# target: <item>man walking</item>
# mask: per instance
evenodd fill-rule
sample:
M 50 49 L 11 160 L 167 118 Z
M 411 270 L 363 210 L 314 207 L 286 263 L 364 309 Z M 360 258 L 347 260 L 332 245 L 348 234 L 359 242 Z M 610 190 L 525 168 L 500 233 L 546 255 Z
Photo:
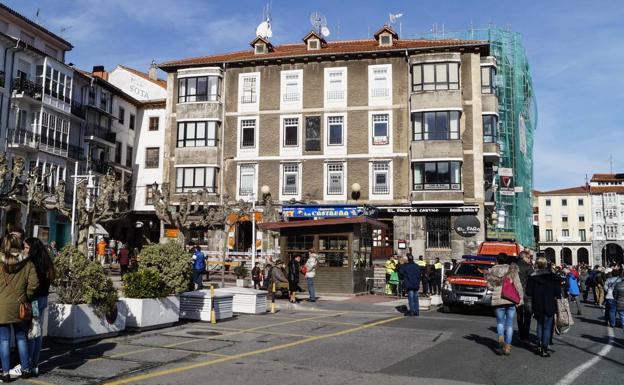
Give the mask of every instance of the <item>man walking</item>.
M 399 276 L 402 281 L 403 287 L 407 292 L 408 300 L 408 312 L 404 315 L 409 316 L 419 316 L 419 303 L 418 294 L 420 283 L 421 269 L 414 261 L 413 255 L 409 254 L 407 263 L 402 264 L 399 270 Z
M 305 274 L 306 282 L 309 294 L 309 302 L 316 302 L 316 296 L 314 280 L 315 280 L 316 271 L 318 264 L 318 260 L 316 252 L 314 249 L 312 249 L 306 262 L 304 266 L 305 270 Z
M 195 286 L 195 290 L 203 290 L 203 276 L 206 266 L 204 253 L 201 250 L 201 246 L 196 246 L 192 257 L 193 269 L 193 273 L 192 278 Z
M 527 344 L 530 342 L 530 327 L 532 314 L 531 301 L 526 294 L 526 290 L 528 279 L 534 272 L 531 255 L 526 251 L 520 252 L 518 261 L 519 275 L 520 280 L 525 296 L 523 304 L 517 307 L 517 321 L 519 332 L 519 338 L 522 343 Z

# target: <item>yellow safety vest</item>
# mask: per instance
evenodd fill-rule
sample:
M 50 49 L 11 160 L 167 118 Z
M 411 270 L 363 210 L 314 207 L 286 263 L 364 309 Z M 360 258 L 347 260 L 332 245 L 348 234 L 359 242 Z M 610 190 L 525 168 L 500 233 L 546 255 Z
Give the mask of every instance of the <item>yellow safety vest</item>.
M 426 266 L 426 262 L 423 260 L 419 260 L 415 262 L 417 263 L 416 264 L 421 267 L 425 267 Z
M 385 262 L 385 269 L 387 274 L 390 274 L 395 271 L 397 262 L 397 261 L 392 259 Z
M 442 263 L 438 262 L 437 264 L 436 262 L 434 266 L 436 270 L 442 269 L 443 267 Z

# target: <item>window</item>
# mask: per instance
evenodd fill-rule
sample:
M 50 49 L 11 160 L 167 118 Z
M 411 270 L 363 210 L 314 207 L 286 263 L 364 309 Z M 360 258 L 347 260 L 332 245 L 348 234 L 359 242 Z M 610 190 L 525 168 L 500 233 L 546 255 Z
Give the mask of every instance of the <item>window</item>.
M 283 165 L 283 182 L 282 195 L 298 195 L 299 173 L 299 163 L 288 163 Z
M 321 116 L 308 116 L 305 118 L 306 124 L 306 134 L 305 151 L 321 151 L 321 132 L 320 134 Z
M 282 94 L 282 102 L 301 102 L 301 94 L 300 89 L 302 72 L 298 71 L 294 72 L 287 72 L 283 74 L 282 83 L 283 81 Z
M 373 187 L 372 194 L 389 194 L 389 179 L 390 181 L 389 172 L 389 162 L 373 162 L 373 177 L 372 181 L 373 183 Z
M 154 195 L 153 186 L 151 185 L 147 185 L 146 188 L 145 201 L 145 205 L 153 205 L 154 203 Z
M 130 114 L 129 119 L 129 128 L 132 130 L 136 129 L 135 128 L 135 116 L 134 114 Z
M 219 101 L 220 97 L 220 88 L 221 78 L 218 76 L 203 76 L 201 77 L 188 77 L 179 79 L 178 103 L 191 102 Z
M 327 163 L 327 195 L 341 195 L 344 193 L 343 182 L 343 163 Z
M 580 229 L 579 232 L 579 237 L 581 242 L 586 242 L 586 230 L 584 229 Z
M 242 82 L 241 101 L 240 99 L 241 104 L 252 104 L 257 102 L 257 78 L 254 74 L 254 76 L 246 76 L 242 77 Z
M 241 141 L 240 148 L 244 149 L 245 148 L 255 148 L 255 139 L 256 119 L 247 119 L 245 120 L 241 120 Z
M 299 118 L 286 118 L 283 120 L 284 134 L 284 146 L 298 146 L 298 142 Z
M 551 201 L 550 199 L 546 199 L 545 201 L 545 205 L 547 206 L 551 206 Z
M 149 120 L 149 131 L 158 131 L 159 129 L 159 117 L 150 117 Z
M 157 147 L 148 147 L 145 151 L 146 156 L 145 161 L 145 168 L 158 168 L 159 166 L 159 148 Z
M 205 189 L 209 192 L 216 192 L 216 177 L 217 173 L 215 167 L 181 167 L 176 169 L 176 193 L 180 193 L 197 191 Z
M 481 85 L 483 94 L 491 94 L 495 93 L 495 84 L 496 68 L 492 66 L 481 66 Z
M 440 162 L 416 162 L 412 164 L 413 172 L 413 191 L 432 190 L 461 190 L 461 162 L 455 161 L 442 161 Z
M 346 69 L 340 68 L 342 69 L 327 69 L 325 73 L 326 79 L 326 101 L 330 102 L 343 101 L 346 99 Z
M 264 44 L 257 44 L 253 47 L 255 48 L 255 53 L 257 54 L 261 54 L 266 52 L 266 45 Z
M 242 196 L 247 196 L 253 194 L 255 190 L 254 188 L 255 182 L 255 165 L 240 165 L 239 195 Z
M 617 225 L 606 225 L 605 228 L 605 232 L 607 239 L 615 239 L 617 235 Z
M 451 228 L 451 216 L 427 216 L 426 219 L 427 245 L 427 249 L 446 249 L 450 248 Z
M 370 98 L 388 98 L 390 95 L 390 91 L 389 66 L 384 66 L 382 67 L 374 67 L 372 70 L 372 77 L 370 87 Z
M 108 112 L 109 111 L 109 107 L 110 95 L 107 91 L 101 90 L 100 97 L 100 103 L 99 108 L 103 110 Z
M 584 206 L 584 200 L 583 198 L 579 198 L 577 202 L 578 206 Z
M 546 241 L 553 241 L 553 230 L 551 229 L 547 229 L 546 232 Z
M 374 145 L 385 145 L 389 143 L 389 114 L 373 114 L 372 117 L 372 123 L 373 125 L 372 130 L 372 134 L 373 138 L 372 143 Z
M 311 50 L 315 50 L 319 49 L 320 44 L 318 39 L 312 39 L 308 40 L 308 49 Z
M 617 213 L 616 209 L 605 209 L 605 217 L 610 219 L 614 219 L 612 218 L 616 217 Z
M 116 142 L 115 153 L 115 163 L 120 164 L 121 164 L 122 154 L 122 143 L 120 142 Z
M 459 63 L 452 63 L 440 63 L 422 64 L 414 65 L 412 68 L 412 75 L 413 79 L 412 90 L 414 92 L 418 91 L 441 90 L 459 90 Z
M 562 237 L 569 237 L 569 229 L 562 229 Z
M 562 216 L 562 222 L 564 223 L 568 223 L 568 216 Z
M 392 42 L 391 37 L 390 35 L 381 35 L 380 38 L 380 45 L 384 46 L 388 46 L 391 45 Z
M 440 140 L 459 139 L 459 123 L 460 111 L 439 111 L 435 112 L 412 113 L 413 129 L 413 140 L 418 141 L 423 140 Z
M 561 202 L 562 206 L 567 206 L 567 199 L 562 199 Z
M 129 146 L 127 146 L 126 155 L 126 166 L 128 167 L 132 167 L 133 163 L 133 147 Z
M 581 222 L 585 222 L 585 216 L 583 215 L 579 215 L 578 219 L 580 223 Z
M 118 110 L 119 116 L 118 114 L 119 124 L 123 125 L 125 120 L 125 109 L 121 106 L 119 106 L 119 112 Z
M 178 122 L 177 143 L 177 148 L 190 147 L 206 147 L 210 146 L 212 147 L 217 145 L 217 134 L 218 122 L 214 121 L 200 121 L 196 122 Z
M 328 119 L 328 133 L 329 137 L 328 144 L 331 145 L 344 145 L 343 139 L 344 117 L 342 116 L 329 116 Z
M 497 141 L 497 137 L 498 117 L 495 115 L 483 115 L 483 125 L 484 143 L 494 143 Z

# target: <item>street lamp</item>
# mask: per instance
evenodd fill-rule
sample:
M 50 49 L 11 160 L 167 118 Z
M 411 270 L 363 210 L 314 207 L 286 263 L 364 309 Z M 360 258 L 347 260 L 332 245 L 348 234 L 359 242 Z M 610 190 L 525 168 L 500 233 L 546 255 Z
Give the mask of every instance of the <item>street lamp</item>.
M 95 176 L 90 169 L 87 175 L 78 175 L 78 162 L 75 162 L 75 169 L 74 174 L 72 177 L 74 181 L 73 187 L 72 202 L 71 229 L 71 235 L 72 245 L 76 245 L 75 234 L 76 200 L 77 190 L 77 186 L 85 181 L 87 182 L 87 187 L 86 207 L 87 211 L 91 209 L 92 204 L 92 200 L 94 199 L 97 186 L 95 182 Z
M 352 198 L 356 201 L 359 199 L 360 195 L 361 188 L 360 184 L 356 182 L 357 183 L 353 183 L 351 187 L 352 193 Z

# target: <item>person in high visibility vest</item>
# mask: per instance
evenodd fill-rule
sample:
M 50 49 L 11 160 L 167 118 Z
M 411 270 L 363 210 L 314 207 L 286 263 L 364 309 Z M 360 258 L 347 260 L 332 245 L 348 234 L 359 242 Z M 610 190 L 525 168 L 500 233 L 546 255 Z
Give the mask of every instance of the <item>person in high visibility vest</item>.
M 432 290 L 433 294 L 441 294 L 441 283 L 443 264 L 441 263 L 439 258 L 435 258 L 434 269 L 434 275 L 432 285 Z
M 429 291 L 429 281 L 428 276 L 426 273 L 426 262 L 421 254 L 416 262 L 416 264 L 420 269 L 421 275 L 420 280 L 422 284 L 423 290 L 423 294 L 428 297 Z
M 386 288 L 386 294 L 391 295 L 395 292 L 395 285 L 391 284 L 391 278 L 393 273 L 395 273 L 398 265 L 398 261 L 395 255 L 392 255 L 385 263 L 384 268 L 385 266 Z

